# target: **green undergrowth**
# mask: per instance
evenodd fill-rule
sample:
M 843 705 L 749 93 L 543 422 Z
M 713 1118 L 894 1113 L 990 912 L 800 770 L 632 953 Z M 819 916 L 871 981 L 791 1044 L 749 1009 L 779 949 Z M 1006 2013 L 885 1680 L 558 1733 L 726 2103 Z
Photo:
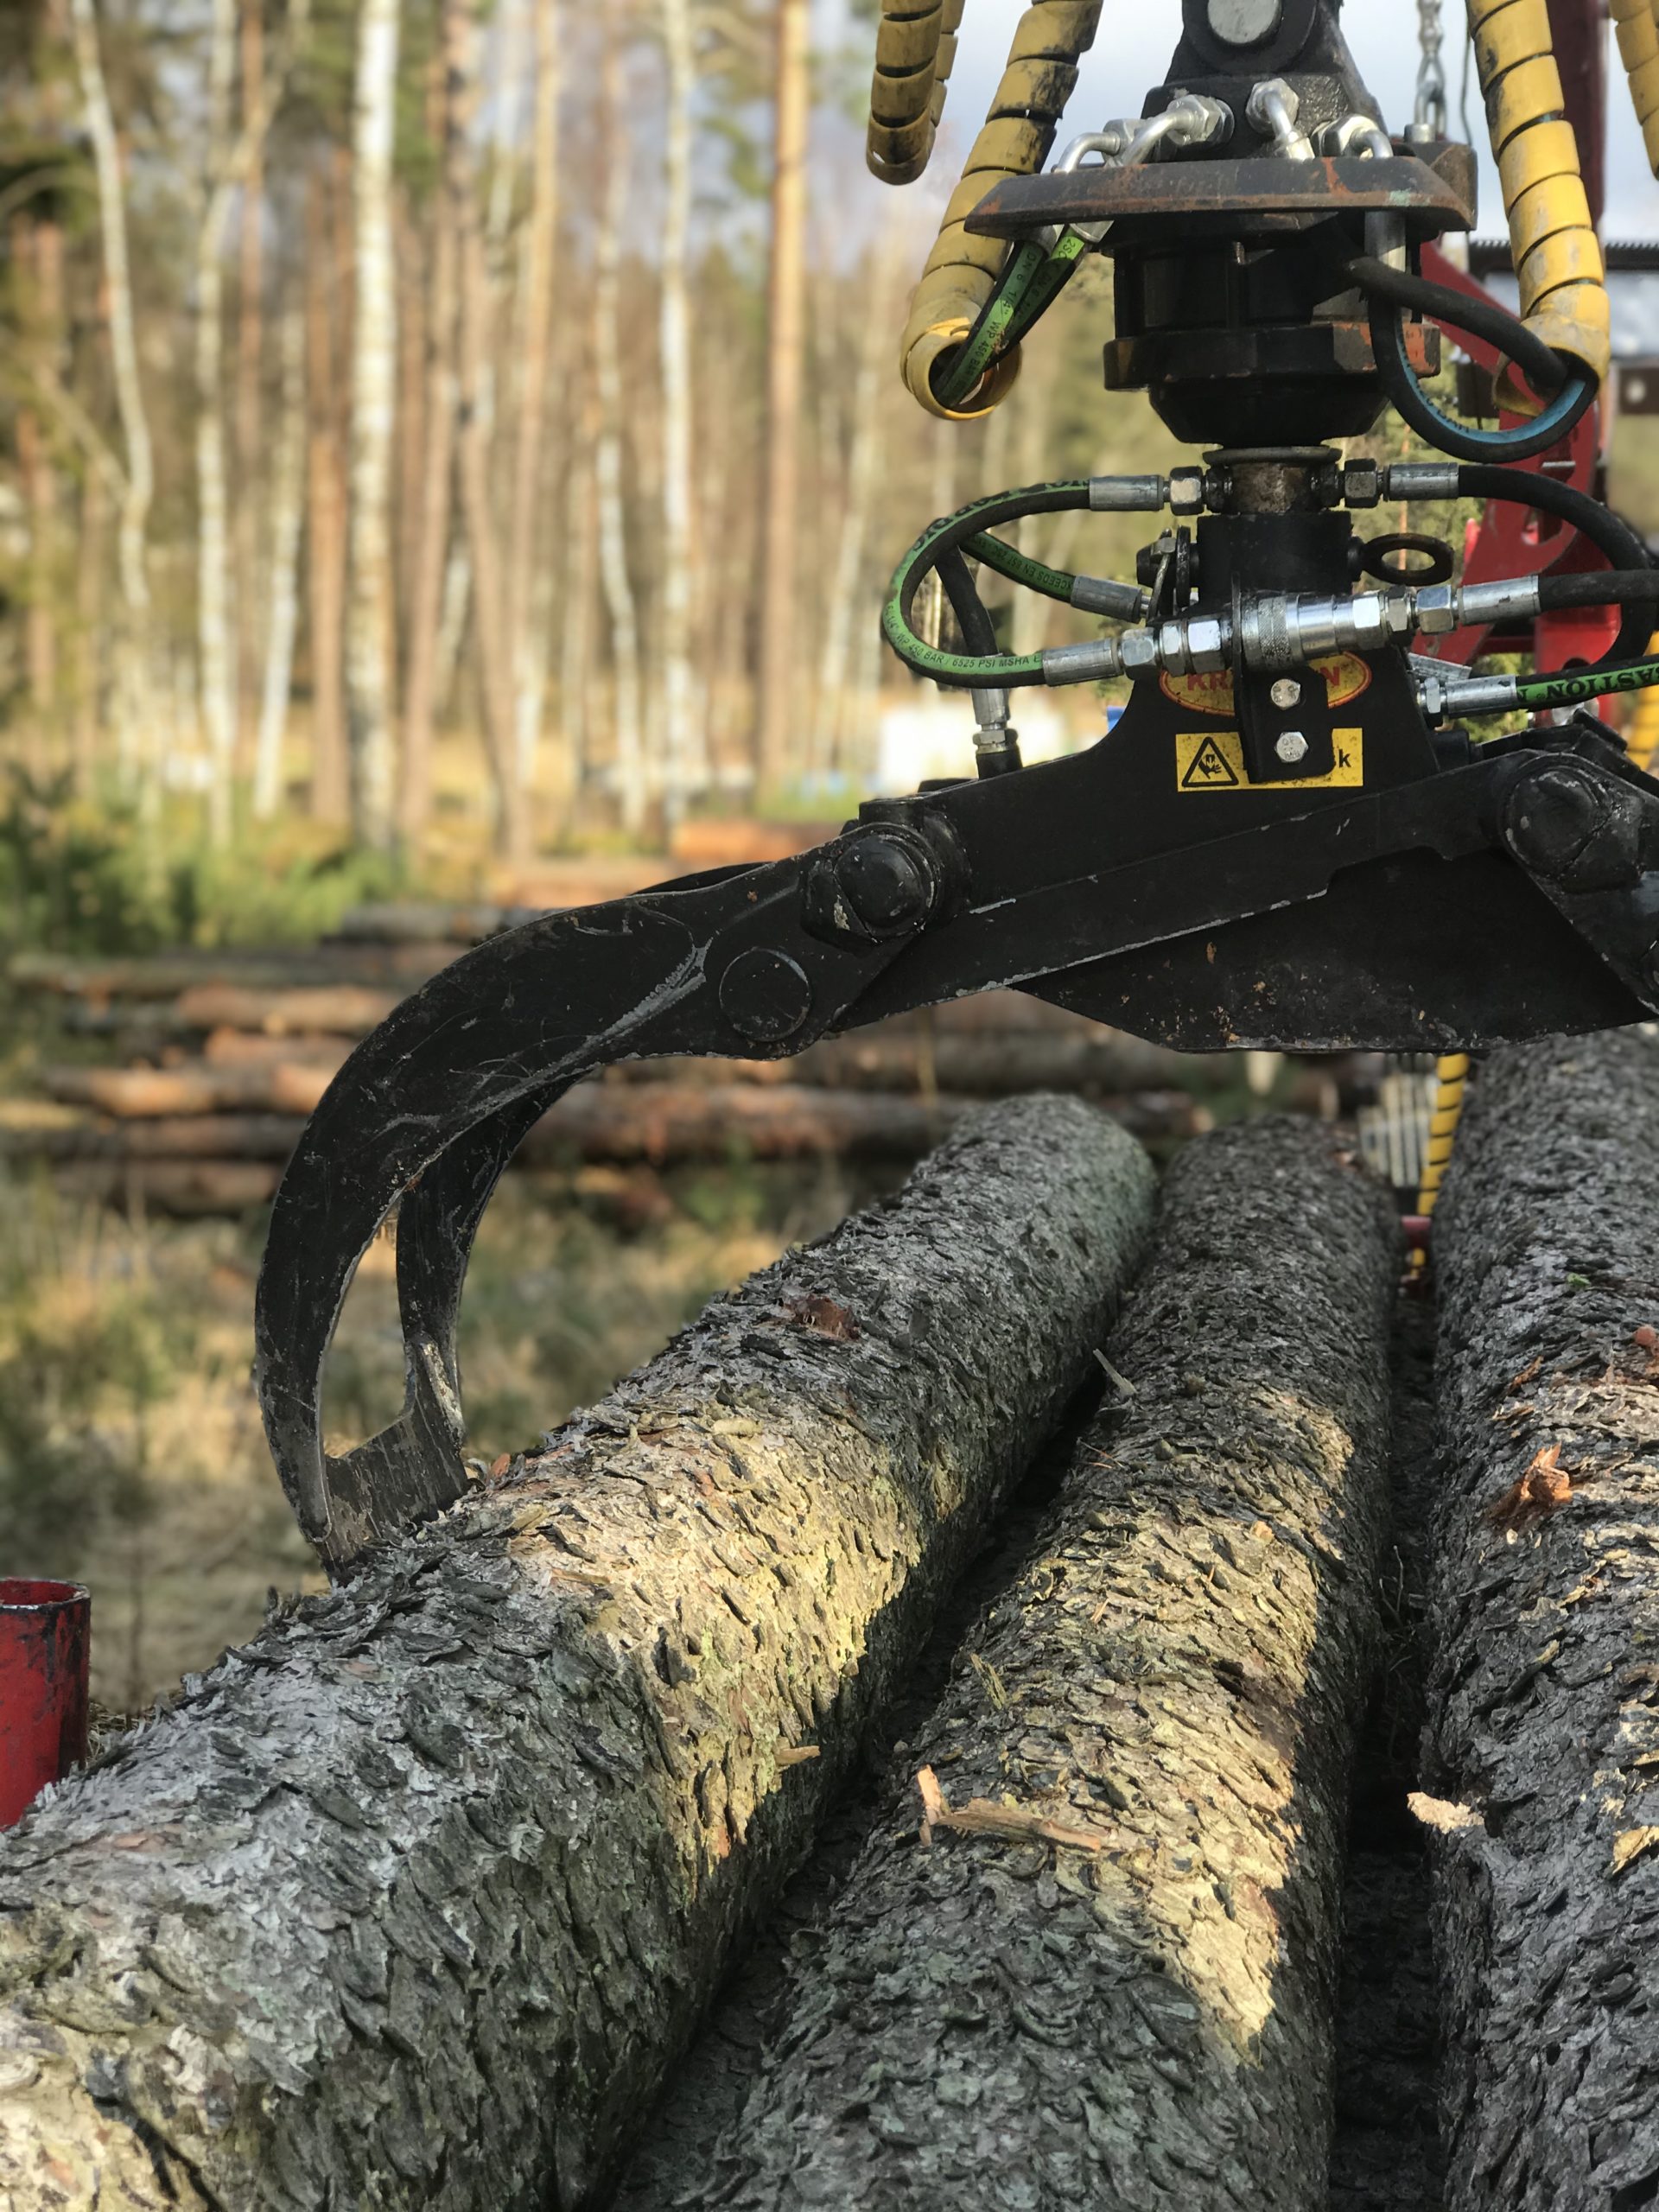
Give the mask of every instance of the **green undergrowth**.
M 337 926 L 348 908 L 371 899 L 418 894 L 419 888 L 394 860 L 341 847 L 336 838 L 306 822 L 286 821 L 266 830 L 245 830 L 226 846 L 214 847 L 203 837 L 195 814 L 166 809 L 151 820 L 117 800 L 79 800 L 67 778 L 35 779 L 14 763 L 0 780 L 0 930 L 9 948 L 125 957 L 183 945 L 210 947 L 308 943 Z

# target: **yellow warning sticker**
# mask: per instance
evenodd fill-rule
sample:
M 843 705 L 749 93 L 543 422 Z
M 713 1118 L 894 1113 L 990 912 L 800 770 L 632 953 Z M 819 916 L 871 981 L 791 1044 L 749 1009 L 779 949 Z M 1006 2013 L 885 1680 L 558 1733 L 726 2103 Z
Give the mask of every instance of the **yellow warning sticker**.
M 1334 729 L 1335 766 L 1329 772 L 1318 776 L 1283 779 L 1254 785 L 1246 774 L 1241 739 L 1237 732 L 1229 730 L 1177 733 L 1175 737 L 1177 785 L 1182 792 L 1254 789 L 1279 791 L 1305 788 L 1357 787 L 1363 785 L 1363 732 L 1357 728 Z

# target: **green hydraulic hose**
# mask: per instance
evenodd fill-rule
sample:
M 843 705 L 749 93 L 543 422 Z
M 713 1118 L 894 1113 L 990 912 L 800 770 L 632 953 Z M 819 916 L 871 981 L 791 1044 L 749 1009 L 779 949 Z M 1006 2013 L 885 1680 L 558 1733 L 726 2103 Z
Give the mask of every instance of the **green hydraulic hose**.
M 1089 508 L 1090 482 L 1084 478 L 983 496 L 950 515 L 931 523 L 908 551 L 893 575 L 881 617 L 882 633 L 899 657 L 915 672 L 949 687 L 1008 689 L 1043 683 L 1045 677 L 1041 654 L 1001 653 L 980 656 L 945 652 L 925 643 L 912 628 L 911 615 L 917 589 L 942 552 L 964 549 L 990 528 L 1031 514 Z M 1037 569 L 1042 567 L 993 539 L 986 539 L 996 550 L 981 556 L 1001 569 L 1006 560 Z M 1045 570 L 1058 585 L 1063 572 Z
M 1053 599 L 1070 603 L 1071 594 L 1077 580 L 1071 573 L 1055 569 L 1023 554 L 990 534 L 981 532 L 967 541 L 961 550 L 1012 581 Z
M 1593 671 L 1570 671 L 1551 676 L 1516 678 L 1516 704 L 1533 710 L 1567 707 L 1586 700 L 1619 692 L 1645 689 L 1659 683 L 1659 660 L 1647 660 Z
M 1020 343 L 1075 272 L 1088 244 L 1076 230 L 1066 228 L 1051 250 L 1031 239 L 1020 243 L 1010 255 L 983 309 L 961 346 L 934 372 L 933 386 L 937 397 L 946 409 L 961 409 L 996 362 Z

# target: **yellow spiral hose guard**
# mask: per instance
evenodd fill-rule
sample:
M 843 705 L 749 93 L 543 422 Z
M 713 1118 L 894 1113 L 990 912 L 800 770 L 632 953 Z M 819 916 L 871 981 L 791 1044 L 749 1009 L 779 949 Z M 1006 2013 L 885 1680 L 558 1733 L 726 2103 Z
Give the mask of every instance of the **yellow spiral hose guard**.
M 967 215 L 1001 178 L 1035 174 L 1047 159 L 1058 123 L 1077 81 L 1078 59 L 1093 41 L 1102 0 L 1031 0 L 1016 27 L 1005 73 L 950 200 L 912 302 L 900 346 L 901 374 L 908 389 L 928 412 L 948 420 L 971 420 L 988 413 L 1012 385 L 1018 368 L 1017 347 L 1001 358 L 964 408 L 948 409 L 932 393 L 931 373 L 938 359 L 966 339 L 994 288 L 1007 252 L 1005 240 L 970 236 L 964 226 Z M 901 183 L 920 174 L 933 142 L 949 60 L 944 46 L 960 14 L 960 0 L 947 0 L 928 16 L 898 14 L 899 0 L 884 0 L 866 157 L 876 175 Z M 913 35 L 897 27 L 915 24 Z
M 1564 96 L 1554 54 L 1546 0 L 1469 0 L 1469 24 L 1510 229 L 1511 257 L 1519 283 L 1521 318 L 1541 340 L 1581 364 L 1600 382 L 1607 371 L 1611 351 L 1611 321 L 1601 256 L 1582 181 L 1574 134 L 1563 115 Z M 1502 395 L 1518 411 L 1538 413 L 1541 404 L 1507 374 Z M 1649 31 L 1653 29 L 1652 0 L 1634 0 L 1647 11 Z
M 1650 169 L 1659 177 L 1659 19 L 1656 18 L 1655 0 L 1611 0 L 1611 10 L 1621 55 Z
M 926 168 L 942 113 L 963 10 L 963 0 L 936 0 L 918 7 L 916 0 L 882 0 L 866 143 L 867 164 L 878 179 L 897 185 L 911 182 Z

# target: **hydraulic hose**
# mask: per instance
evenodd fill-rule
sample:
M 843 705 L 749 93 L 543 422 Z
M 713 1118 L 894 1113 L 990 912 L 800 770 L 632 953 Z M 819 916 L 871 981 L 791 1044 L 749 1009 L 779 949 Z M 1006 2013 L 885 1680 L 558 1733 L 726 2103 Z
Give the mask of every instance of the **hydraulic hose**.
M 1365 292 L 1374 357 L 1385 394 L 1404 420 L 1437 449 L 1462 461 L 1502 462 L 1528 459 L 1564 439 L 1596 398 L 1597 381 L 1576 359 L 1556 350 L 1544 337 L 1493 301 L 1471 297 L 1368 254 L 1355 254 L 1338 227 L 1325 224 L 1308 232 L 1307 238 Z M 1481 337 L 1503 352 L 1548 398 L 1536 419 L 1524 426 L 1484 430 L 1441 410 L 1420 382 L 1408 354 L 1405 324 L 1409 311 Z M 1534 412 L 1540 404 L 1529 397 L 1526 411 Z
M 1592 385 L 1599 387 L 1610 363 L 1610 311 L 1600 252 L 1583 186 L 1573 129 L 1563 118 L 1565 100 L 1553 48 L 1547 0 L 1468 0 L 1468 21 L 1509 226 L 1511 255 L 1519 283 L 1522 320 L 1536 336 L 1580 365 Z M 1537 404 L 1512 385 L 1502 396 L 1515 412 L 1532 412 Z
M 1013 346 L 992 363 L 977 387 L 957 406 L 946 405 L 933 391 L 932 372 L 942 358 L 968 340 L 994 291 L 1007 251 L 1005 240 L 969 234 L 965 218 L 998 181 L 1006 177 L 1035 174 L 1048 157 L 1058 123 L 1077 80 L 1078 60 L 1093 41 L 1102 0 L 1031 0 L 1015 29 L 1007 67 L 950 200 L 912 299 L 900 346 L 900 371 L 907 388 L 928 412 L 946 419 L 969 420 L 987 415 L 1011 386 L 1018 368 L 1018 347 Z
M 932 149 L 956 50 L 963 0 L 882 0 L 867 133 L 867 164 L 877 178 L 897 186 L 912 181 L 925 171 Z
M 1659 177 L 1659 21 L 1656 21 L 1652 0 L 1611 0 L 1611 13 L 1615 25 L 1619 49 L 1650 169 Z
M 1460 496 L 1516 503 L 1553 514 L 1569 524 L 1597 547 L 1615 570 L 1648 578 L 1650 590 L 1644 597 L 1624 582 L 1598 572 L 1584 580 L 1601 595 L 1557 601 L 1557 605 L 1623 603 L 1626 609 L 1609 659 L 1642 653 L 1659 621 L 1659 571 L 1654 570 L 1645 543 L 1630 524 L 1607 507 L 1576 488 L 1536 473 L 1522 474 L 1491 465 L 1460 467 L 1456 481 Z M 1545 593 L 1577 582 L 1567 577 L 1544 576 L 1540 589 Z
M 1046 681 L 1041 654 L 948 653 L 929 645 L 914 632 L 912 620 L 915 596 L 924 577 L 950 553 L 959 553 L 982 533 L 1035 513 L 1089 509 L 1090 481 L 1084 478 L 984 496 L 950 515 L 931 523 L 908 551 L 893 575 L 881 617 L 882 634 L 906 666 L 946 688 L 1017 688 Z M 941 567 L 948 595 L 951 591 L 949 570 Z

